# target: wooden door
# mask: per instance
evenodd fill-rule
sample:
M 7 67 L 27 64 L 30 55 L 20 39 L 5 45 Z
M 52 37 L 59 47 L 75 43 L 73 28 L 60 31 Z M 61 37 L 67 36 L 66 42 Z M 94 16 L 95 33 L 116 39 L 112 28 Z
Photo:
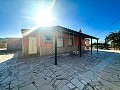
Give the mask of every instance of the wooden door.
M 29 54 L 36 54 L 37 52 L 37 37 L 29 37 Z

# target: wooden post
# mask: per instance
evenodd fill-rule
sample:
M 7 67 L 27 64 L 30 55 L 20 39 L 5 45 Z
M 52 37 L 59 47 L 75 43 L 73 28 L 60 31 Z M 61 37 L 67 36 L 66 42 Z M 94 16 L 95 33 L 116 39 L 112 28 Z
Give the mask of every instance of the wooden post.
M 81 41 L 81 35 L 79 38 L 79 54 L 81 58 L 81 44 L 82 46 Z
M 115 43 L 113 43 L 114 45 L 114 51 L 115 49 Z
M 57 65 L 57 30 L 55 33 L 55 65 Z
M 91 39 L 91 55 L 92 53 L 92 37 Z
M 98 38 L 97 40 L 97 53 L 98 51 Z

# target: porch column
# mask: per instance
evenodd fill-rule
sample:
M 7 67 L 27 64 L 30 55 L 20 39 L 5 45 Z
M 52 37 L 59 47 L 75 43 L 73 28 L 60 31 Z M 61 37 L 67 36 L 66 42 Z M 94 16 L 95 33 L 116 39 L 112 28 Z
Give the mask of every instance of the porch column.
M 79 38 L 79 54 L 81 58 L 81 44 L 82 46 L 81 41 L 81 35 Z
M 98 38 L 97 40 L 97 53 L 98 51 Z
M 57 30 L 55 33 L 55 65 L 57 65 Z
M 114 45 L 114 51 L 115 49 L 115 43 L 113 43 Z
M 91 39 L 91 55 L 92 53 L 92 37 Z

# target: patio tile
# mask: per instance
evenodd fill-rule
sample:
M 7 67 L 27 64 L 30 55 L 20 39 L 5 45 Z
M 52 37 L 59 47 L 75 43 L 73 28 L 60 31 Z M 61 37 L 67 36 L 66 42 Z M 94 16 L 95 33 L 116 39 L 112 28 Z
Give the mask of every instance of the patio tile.
M 51 83 L 50 81 L 50 85 L 55 85 L 56 80 L 58 80 L 56 78 L 52 78 Z
M 56 86 L 58 86 L 59 85 L 61 80 L 56 80 L 55 85 Z
M 58 76 L 62 75 L 63 71 L 57 71 L 54 73 L 57 77 Z
M 73 78 L 71 81 L 71 83 L 72 83 L 77 87 L 80 89 L 83 89 L 84 85 L 84 84 L 81 83 L 77 78 Z
M 19 71 L 19 75 L 23 75 L 27 73 L 29 73 L 29 69 L 24 69 Z
M 29 73 L 24 75 L 19 76 L 19 80 L 18 78 L 19 82 L 18 80 L 19 84 L 19 87 L 22 87 L 31 83 L 32 83 L 31 75 Z
M 45 81 L 45 82 L 50 84 L 53 78 L 49 77 L 47 77 Z
M 88 83 L 88 82 L 92 81 L 90 79 L 82 75 L 79 75 L 79 77 L 81 77 L 84 81 Z
M 114 90 L 120 90 L 120 87 L 115 85 L 116 84 L 113 84 L 110 82 L 102 79 L 98 77 L 97 79 L 100 81 L 101 81 L 101 83 L 105 86 L 110 88 Z
M 44 84 L 38 83 L 37 85 L 36 83 L 37 89 L 38 90 L 55 90 L 52 86 L 48 84 Z
M 43 79 L 47 77 L 43 74 L 45 73 L 40 72 L 42 73 L 37 73 L 32 75 L 34 80 L 36 81 L 40 81 L 38 80 Z
M 98 76 L 95 75 L 97 74 L 91 71 L 88 71 L 83 74 L 81 75 L 85 77 L 86 77 L 91 80 L 92 80 Z
M 83 80 L 81 80 L 81 83 L 86 84 L 88 83 Z
M 75 88 L 75 86 L 73 84 L 69 83 L 66 85 L 71 89 Z
M 1 85 L 0 86 L 0 90 L 5 90 L 9 89 L 9 85 L 6 83 Z
M 80 90 L 77 88 L 75 89 L 73 90 Z
M 58 86 L 56 87 L 59 89 L 60 89 L 69 82 L 66 80 L 61 80 Z
M 44 74 L 47 76 L 51 76 L 53 73 L 51 70 L 47 69 L 45 71 L 44 69 Z
M 19 90 L 18 87 L 15 87 L 10 90 Z
M 32 84 L 28 84 L 30 85 L 27 85 L 19 89 L 20 90 L 37 90 L 37 88 Z
M 70 90 L 65 84 L 64 88 L 63 86 L 61 90 Z
M 1 83 L 4 83 L 12 81 L 11 80 L 11 76 L 9 76 L 5 78 L 4 79 Z
M 18 87 L 18 79 L 14 80 L 12 80 L 10 86 L 11 88 Z
M 28 80 L 20 81 L 19 82 L 19 86 L 20 88 L 25 86 L 31 83 L 32 83 L 29 79 Z

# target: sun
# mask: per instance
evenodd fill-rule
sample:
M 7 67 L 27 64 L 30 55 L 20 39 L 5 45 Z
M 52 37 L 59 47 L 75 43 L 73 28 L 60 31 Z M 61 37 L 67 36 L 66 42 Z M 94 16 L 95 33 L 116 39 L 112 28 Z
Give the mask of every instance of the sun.
M 53 21 L 53 17 L 50 11 L 48 10 L 43 9 L 41 10 L 40 11 L 36 13 L 35 20 L 36 24 L 42 27 L 51 26 Z
M 55 22 L 56 18 L 55 16 L 54 18 L 52 14 L 56 15 L 53 13 L 53 8 L 55 4 L 56 0 L 42 0 L 37 3 L 35 2 L 36 3 L 32 2 L 34 3 L 29 6 L 31 7 L 30 10 L 32 11 L 28 11 L 28 13 L 26 9 L 26 13 L 30 14 L 26 16 L 25 17 L 25 18 L 33 21 L 34 27 L 32 28 L 37 27 L 41 27 L 52 26 L 54 22 L 53 23 L 53 19 Z
M 52 22 L 56 20 L 56 17 L 53 17 L 52 12 L 52 10 L 56 1 L 57 0 L 50 0 L 52 1 L 49 0 L 50 2 L 47 6 L 46 2 L 49 2 L 46 0 L 41 0 L 41 2 L 36 5 L 36 2 L 34 5 L 34 3 L 29 6 L 33 8 L 32 9 L 30 8 L 29 12 L 28 10 L 29 14 L 28 16 L 24 16 L 25 18 L 31 20 L 33 22 L 34 26 L 33 27 L 32 26 L 30 30 L 23 35 L 24 36 L 28 35 L 28 34 L 37 29 L 40 27 L 45 27 L 52 26 L 54 22 Z M 31 9 L 31 13 L 30 11 Z

